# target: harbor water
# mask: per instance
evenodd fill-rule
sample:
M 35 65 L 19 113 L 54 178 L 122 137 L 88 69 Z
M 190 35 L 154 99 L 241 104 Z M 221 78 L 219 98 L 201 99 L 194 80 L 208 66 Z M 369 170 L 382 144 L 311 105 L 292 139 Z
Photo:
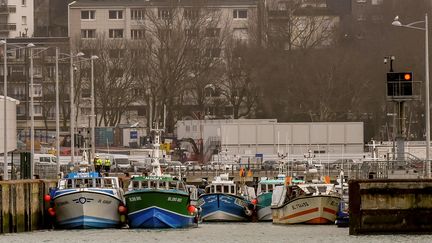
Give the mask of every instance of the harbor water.
M 207 223 L 200 224 L 198 228 L 157 230 L 135 229 L 115 229 L 93 230 L 50 230 L 11 234 L 0 235 L 0 242 L 27 243 L 32 242 L 101 242 L 105 243 L 116 242 L 159 242 L 167 242 L 171 243 L 176 242 L 188 243 L 197 242 L 201 243 L 240 242 L 245 242 L 249 243 L 256 242 L 262 243 L 267 242 L 294 242 L 303 243 L 320 242 L 318 243 L 329 242 L 333 243 L 342 242 L 387 242 L 391 243 L 402 242 L 432 242 L 432 235 L 400 235 L 394 234 L 382 235 L 350 236 L 348 233 L 348 228 L 338 228 L 333 225 L 312 226 L 310 225 L 274 225 L 271 223 Z

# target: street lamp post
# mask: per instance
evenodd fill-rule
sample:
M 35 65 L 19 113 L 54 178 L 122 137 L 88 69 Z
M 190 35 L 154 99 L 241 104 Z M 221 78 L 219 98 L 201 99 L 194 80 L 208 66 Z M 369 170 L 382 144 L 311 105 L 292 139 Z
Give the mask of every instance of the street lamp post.
M 95 154 L 95 101 L 94 82 L 94 60 L 98 59 L 98 56 L 93 55 L 90 57 L 91 67 L 91 155 L 94 156 Z
M 418 21 L 405 25 L 400 22 L 397 15 L 392 23 L 393 26 L 403 27 L 425 31 L 425 93 L 425 97 L 426 127 L 426 164 L 427 162 L 426 171 L 427 178 L 431 178 L 431 172 L 430 149 L 430 113 L 429 80 L 429 56 L 428 43 L 429 45 L 428 36 L 428 16 L 426 12 L 424 21 Z M 424 23 L 425 27 L 423 28 L 414 26 L 414 25 Z
M 60 48 L 56 47 L 55 60 L 55 90 L 56 96 L 55 94 L 56 104 L 55 110 L 56 112 L 56 152 L 57 172 L 57 176 L 60 172 L 60 122 L 59 115 L 60 111 L 59 104 L 59 49 Z
M 72 51 L 69 56 L 70 56 L 70 123 L 71 143 L 71 163 L 74 163 L 75 150 L 74 148 L 75 138 L 74 140 L 75 121 L 74 100 L 74 69 L 73 58 L 75 57 L 79 57 L 84 56 L 84 53 L 80 52 L 79 52 L 75 55 L 72 54 Z
M 3 94 L 4 98 L 3 103 L 4 101 L 4 134 L 3 132 L 4 138 L 4 152 L 4 159 L 3 176 L 4 180 L 8 180 L 8 175 L 7 150 L 7 110 L 6 112 L 7 106 L 7 56 L 7 43 L 5 39 L 3 44 L 4 46 L 3 52 L 4 64 L 4 92 Z
M 31 152 L 30 157 L 31 155 L 30 164 L 30 178 L 33 179 L 34 173 L 34 149 L 35 151 L 34 144 L 34 133 L 35 135 L 34 128 L 34 82 L 33 78 L 34 74 L 33 65 L 33 46 L 27 46 L 30 47 L 30 107 L 31 127 L 30 141 L 31 145 Z
M 4 180 L 8 180 L 8 169 L 7 156 L 8 152 L 7 143 L 7 86 L 8 79 L 7 62 L 7 47 L 8 47 L 6 38 L 5 40 L 0 40 L 0 45 L 3 45 L 3 57 L 4 61 L 3 65 L 4 71 L 4 93 L 3 91 L 4 99 L 4 128 L 3 139 L 4 145 L 3 143 L 4 149 L 4 161 L 3 174 L 3 178 Z M 17 46 L 16 45 L 17 49 L 21 49 L 27 47 L 30 48 L 35 46 L 31 43 L 29 43 L 26 47 L 21 47 Z

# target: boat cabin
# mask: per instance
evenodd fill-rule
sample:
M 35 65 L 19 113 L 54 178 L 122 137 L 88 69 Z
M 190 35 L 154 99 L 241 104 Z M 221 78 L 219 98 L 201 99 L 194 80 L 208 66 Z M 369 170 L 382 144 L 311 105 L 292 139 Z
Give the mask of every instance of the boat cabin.
M 237 194 L 237 189 L 235 184 L 227 182 L 228 183 L 216 183 L 208 185 L 205 189 L 205 193 L 218 193 L 233 194 Z
M 115 189 L 119 188 L 118 178 L 114 177 L 101 177 L 96 173 L 91 172 L 89 173 L 73 173 L 69 174 L 66 178 L 59 180 L 58 185 L 58 189 L 64 189 L 85 188 L 108 188 Z
M 146 176 L 144 177 L 141 176 L 137 177 L 133 177 L 130 182 L 128 189 L 130 190 L 145 189 L 157 189 L 172 190 L 176 190 L 187 191 L 185 184 L 183 181 L 177 180 L 171 177 Z
M 257 195 L 259 195 L 265 193 L 273 192 L 276 186 L 280 186 L 285 184 L 285 180 L 269 180 L 265 179 L 260 181 L 257 188 Z

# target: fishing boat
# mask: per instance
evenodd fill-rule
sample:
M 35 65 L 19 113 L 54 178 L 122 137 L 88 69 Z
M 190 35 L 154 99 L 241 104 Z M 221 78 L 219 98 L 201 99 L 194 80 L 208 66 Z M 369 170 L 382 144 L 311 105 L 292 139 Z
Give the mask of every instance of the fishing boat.
M 313 161 L 314 157 L 309 149 L 309 155 L 305 157 L 305 174 L 303 180 L 292 180 L 291 176 L 286 177 L 286 184 L 282 186 L 277 186 L 273 192 L 271 209 L 272 213 L 273 223 L 278 224 L 296 224 L 300 223 L 311 224 L 327 224 L 335 222 L 336 216 L 341 199 L 341 195 L 336 190 L 335 185 L 330 183 L 330 179 L 328 176 L 320 177 L 320 170 L 321 166 Z
M 271 203 L 272 199 L 273 190 L 278 186 L 284 185 L 285 181 L 285 177 L 284 175 L 282 176 L 278 176 L 278 177 L 274 179 L 270 179 L 265 177 L 260 180 L 258 184 L 257 191 L 257 212 L 258 220 L 261 221 L 272 221 Z
M 341 199 L 340 195 L 336 192 L 333 184 L 327 183 L 307 183 L 303 184 L 290 184 L 286 186 L 280 186 L 275 189 L 272 199 L 272 213 L 273 223 L 280 224 L 296 224 L 300 223 L 311 224 L 327 224 L 335 222 L 336 216 Z
M 125 194 L 126 205 L 128 210 L 128 217 L 129 227 L 134 228 L 182 228 L 192 226 L 197 221 L 198 213 L 198 209 L 192 204 L 193 194 L 179 177 L 174 177 L 168 174 L 162 174 L 160 164 L 160 144 L 161 128 L 153 130 L 155 134 L 152 162 L 152 171 L 150 175 L 146 176 L 140 176 L 132 177 L 128 190 Z
M 202 211 L 201 216 L 203 221 L 250 221 L 254 207 L 251 200 L 255 198 L 255 193 L 253 187 L 248 187 L 244 184 L 237 186 L 234 181 L 230 180 L 228 174 L 221 174 L 205 188 L 205 193 L 199 196 L 198 205 Z
M 101 228 L 118 228 L 122 226 L 122 215 L 127 210 L 124 206 L 123 190 L 119 185 L 118 177 L 104 177 L 96 172 L 71 172 L 64 178 L 59 180 L 57 188 L 51 191 L 50 194 L 45 196 L 45 201 L 51 202 L 51 206 L 48 210 L 48 213 L 55 218 L 55 227 L 66 229 Z

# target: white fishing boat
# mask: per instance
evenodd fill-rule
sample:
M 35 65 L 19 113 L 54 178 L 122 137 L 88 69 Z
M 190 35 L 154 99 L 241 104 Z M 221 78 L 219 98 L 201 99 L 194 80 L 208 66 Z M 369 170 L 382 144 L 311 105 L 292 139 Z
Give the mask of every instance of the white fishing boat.
M 333 184 L 321 184 L 309 183 L 307 184 L 302 184 L 283 186 L 277 187 L 273 194 L 272 201 L 272 213 L 273 223 L 280 224 L 296 224 L 300 223 L 313 224 L 325 224 L 334 223 L 341 199 L 340 195 L 336 192 Z
M 307 178 L 308 182 L 301 180 L 292 179 L 291 175 L 286 177 L 286 184 L 282 186 L 277 186 L 273 192 L 272 199 L 272 205 L 271 207 L 273 223 L 278 224 L 297 224 L 301 223 L 310 224 L 327 224 L 335 222 L 338 209 L 341 200 L 341 196 L 336 190 L 335 185 L 330 183 L 330 179 L 328 176 L 324 177 L 319 176 L 320 170 L 313 161 L 313 157 L 309 150 L 309 155 L 307 156 L 305 178 Z
M 124 207 L 123 190 L 119 185 L 118 177 L 102 177 L 96 172 L 91 172 L 79 173 L 75 172 L 67 174 L 66 178 L 58 180 L 58 185 L 56 189 L 51 191 L 47 201 L 51 201 L 52 207 L 48 209 L 49 214 L 55 218 L 55 227 L 65 229 L 88 228 L 116 228 L 122 226 L 121 214 L 126 213 L 126 208 Z

